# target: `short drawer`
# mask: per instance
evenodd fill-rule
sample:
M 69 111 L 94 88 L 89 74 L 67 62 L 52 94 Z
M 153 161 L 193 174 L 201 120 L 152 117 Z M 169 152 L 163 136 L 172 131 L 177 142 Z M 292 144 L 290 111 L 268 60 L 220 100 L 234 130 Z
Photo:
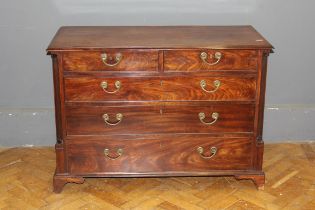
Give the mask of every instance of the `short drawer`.
M 64 78 L 65 86 L 65 100 L 68 101 L 131 101 L 154 100 L 161 100 L 162 94 L 162 89 L 160 80 L 155 78 L 137 77 L 133 77 L 103 78 L 81 77 L 75 78 Z
M 166 103 L 162 105 L 113 106 L 71 105 L 66 106 L 66 123 L 68 135 L 99 135 L 122 134 L 141 134 L 164 133 L 220 133 L 243 132 L 253 132 L 254 104 L 230 105 L 215 105 L 211 104 L 201 105 L 193 103 L 174 103 L 170 104 Z
M 72 141 L 66 141 L 66 148 L 68 155 L 68 171 L 72 174 L 91 174 L 100 173 L 117 174 L 161 172 L 169 173 L 172 172 L 199 172 L 211 170 L 241 170 L 250 169 L 252 165 L 252 140 L 246 137 L 240 138 L 228 138 L 224 139 L 195 134 L 196 135 L 175 135 L 153 136 L 137 136 L 85 137 L 79 137 Z
M 63 64 L 65 71 L 158 71 L 158 51 L 154 50 L 105 50 L 103 51 L 94 51 L 72 52 L 67 52 L 63 53 Z
M 257 71 L 257 51 L 253 50 L 169 50 L 164 52 L 164 71 L 189 71 L 222 70 L 250 70 Z

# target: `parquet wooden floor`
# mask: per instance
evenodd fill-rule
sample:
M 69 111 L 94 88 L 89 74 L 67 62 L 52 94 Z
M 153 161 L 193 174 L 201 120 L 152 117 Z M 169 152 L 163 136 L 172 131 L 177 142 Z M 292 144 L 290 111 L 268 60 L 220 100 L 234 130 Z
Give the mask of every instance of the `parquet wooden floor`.
M 93 178 L 86 179 L 85 183 L 81 185 L 73 184 L 67 184 L 61 194 L 53 194 L 52 189 L 52 177 L 55 166 L 55 156 L 53 148 L 20 148 L 0 149 L 0 209 L 64 209 L 68 210 L 73 209 L 154 209 L 158 210 L 165 209 L 169 210 L 178 209 L 216 209 L 239 210 L 243 209 L 258 210 L 262 209 L 315 210 L 315 143 L 306 143 L 304 144 L 266 144 L 265 152 L 264 168 L 267 182 L 264 191 L 257 191 L 253 183 L 247 180 L 237 181 L 231 177 L 224 178 L 216 177 L 165 178 L 103 178 L 99 179 Z

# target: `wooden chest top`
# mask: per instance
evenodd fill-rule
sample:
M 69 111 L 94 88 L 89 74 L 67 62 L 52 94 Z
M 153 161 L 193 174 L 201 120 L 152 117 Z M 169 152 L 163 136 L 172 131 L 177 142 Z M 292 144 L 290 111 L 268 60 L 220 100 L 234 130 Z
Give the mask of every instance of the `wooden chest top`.
M 268 49 L 272 48 L 271 44 L 267 41 L 251 26 L 72 26 L 70 27 L 61 27 L 50 44 L 47 50 L 49 52 L 58 51 L 95 49 L 110 48 L 151 48 L 159 49 L 164 48 L 168 49 L 199 48 L 226 49 Z

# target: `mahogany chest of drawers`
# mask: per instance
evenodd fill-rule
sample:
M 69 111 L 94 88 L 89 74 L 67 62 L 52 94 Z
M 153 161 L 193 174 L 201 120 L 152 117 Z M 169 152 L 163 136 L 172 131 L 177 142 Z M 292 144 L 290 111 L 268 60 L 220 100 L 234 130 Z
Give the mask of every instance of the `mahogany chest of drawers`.
M 52 56 L 53 64 L 57 142 L 55 147 L 57 164 L 54 179 L 54 192 L 61 192 L 64 185 L 69 182 L 83 183 L 85 177 L 136 177 L 169 176 L 234 176 L 238 179 L 252 179 L 258 188 L 264 187 L 265 176 L 262 170 L 263 150 L 262 135 L 267 58 L 273 47 L 251 26 L 160 26 L 158 27 L 61 27 L 46 51 Z

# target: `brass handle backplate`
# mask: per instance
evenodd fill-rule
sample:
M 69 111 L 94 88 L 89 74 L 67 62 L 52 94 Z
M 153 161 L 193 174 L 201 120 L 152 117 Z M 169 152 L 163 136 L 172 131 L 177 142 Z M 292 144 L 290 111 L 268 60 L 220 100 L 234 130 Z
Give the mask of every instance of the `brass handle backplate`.
M 203 62 L 211 66 L 215 65 L 219 63 L 222 57 L 222 53 L 220 52 L 215 52 L 214 57 L 216 60 L 215 62 L 211 63 L 210 63 L 207 61 L 208 55 L 206 52 L 201 52 L 200 57 Z M 209 56 L 212 57 L 212 56 L 213 55 Z
M 210 150 L 211 154 L 210 156 L 206 156 L 202 153 L 204 153 L 204 149 L 203 147 L 199 147 L 198 146 L 197 151 L 202 158 L 205 159 L 209 159 L 213 158 L 216 154 L 217 152 L 217 148 L 215 147 L 211 147 Z
M 122 58 L 123 57 L 121 53 L 117 53 L 115 56 L 114 61 L 115 59 L 115 63 L 108 63 L 108 55 L 106 53 L 102 53 L 104 54 L 101 54 L 101 58 L 103 63 L 107 66 L 108 66 L 112 67 L 117 65 L 121 62 Z
M 107 147 L 106 149 L 105 147 L 104 152 L 105 157 L 106 157 L 111 160 L 113 160 L 117 159 L 122 156 L 123 152 L 123 149 L 119 148 L 117 149 L 116 153 L 117 155 L 113 157 L 113 156 L 110 155 L 110 151 Z
M 117 113 L 116 115 L 116 119 L 117 121 L 118 122 L 114 123 L 109 122 L 109 116 L 106 112 L 102 117 L 103 117 L 105 123 L 108 125 L 114 126 L 119 124 L 122 120 L 123 119 L 123 115 L 121 113 Z
M 205 122 L 204 120 L 206 117 L 205 113 L 201 112 L 198 114 L 199 118 L 199 119 L 203 124 L 210 125 L 214 124 L 218 119 L 219 117 L 219 113 L 215 112 L 212 113 L 211 116 L 213 120 L 214 121 L 209 122 Z
M 119 91 L 121 87 L 121 82 L 119 81 L 115 81 L 114 86 L 115 84 L 116 90 L 112 91 L 108 91 L 107 88 L 108 88 L 108 84 L 107 81 L 102 81 L 100 85 L 104 92 L 111 94 L 113 94 Z
M 205 80 L 201 80 L 200 82 L 200 86 L 202 89 L 204 91 L 208 93 L 212 93 L 216 92 L 219 88 L 221 84 L 222 83 L 218 80 L 213 81 L 213 83 L 214 89 L 212 90 L 207 90 L 206 88 L 207 84 Z

